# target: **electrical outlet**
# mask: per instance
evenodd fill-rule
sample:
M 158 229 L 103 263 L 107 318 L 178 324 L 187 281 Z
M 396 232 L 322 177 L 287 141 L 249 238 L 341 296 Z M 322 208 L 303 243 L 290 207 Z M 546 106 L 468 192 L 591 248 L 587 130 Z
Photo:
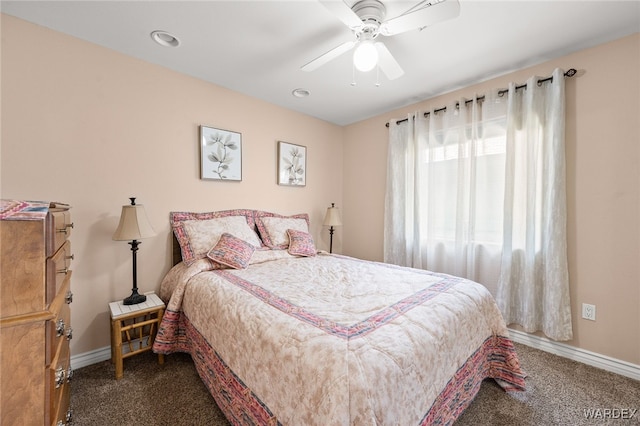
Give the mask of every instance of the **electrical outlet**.
M 582 318 L 594 321 L 596 320 L 596 306 L 591 304 L 583 303 L 582 306 Z

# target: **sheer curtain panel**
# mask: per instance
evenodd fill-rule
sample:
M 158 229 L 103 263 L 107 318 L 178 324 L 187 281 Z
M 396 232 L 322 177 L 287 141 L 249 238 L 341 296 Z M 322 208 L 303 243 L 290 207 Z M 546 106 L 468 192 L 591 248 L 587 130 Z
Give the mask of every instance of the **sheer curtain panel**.
M 557 340 L 570 340 L 572 336 L 568 270 L 566 254 L 566 188 L 565 165 L 565 104 L 564 75 L 561 70 L 555 69 L 551 83 L 537 84 L 538 77 L 529 78 L 526 90 L 516 90 L 514 83 L 509 86 L 507 117 L 507 163 L 505 187 L 504 222 L 504 236 L 501 273 L 498 287 L 497 300 L 506 321 L 519 324 L 528 332 L 541 331 L 550 338 Z
M 564 140 L 564 76 L 562 70 L 554 70 L 552 81 L 538 84 L 539 77 L 529 79 L 526 89 L 517 89 L 513 83 L 505 94 L 496 90 L 486 94 L 483 101 L 462 99 L 441 111 L 417 112 L 401 122 L 392 121 L 389 126 L 389 137 L 384 242 L 384 258 L 386 262 L 458 275 L 480 282 L 494 294 L 507 322 L 520 324 L 527 332 L 541 331 L 555 340 L 568 340 L 572 337 L 566 252 L 566 206 Z

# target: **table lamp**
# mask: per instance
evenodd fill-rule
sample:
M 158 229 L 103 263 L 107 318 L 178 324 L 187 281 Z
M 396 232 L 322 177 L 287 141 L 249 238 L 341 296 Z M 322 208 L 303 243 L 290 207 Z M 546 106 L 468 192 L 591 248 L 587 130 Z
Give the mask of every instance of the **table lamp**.
M 331 203 L 331 207 L 327 208 L 327 211 L 324 219 L 323 226 L 329 226 L 330 240 L 330 253 L 332 253 L 332 244 L 334 229 L 335 226 L 341 226 L 342 224 L 340 218 L 339 211 L 337 207 L 335 207 L 335 203 Z
M 146 296 L 138 294 L 137 281 L 137 267 L 136 254 L 138 250 L 139 239 L 148 238 L 156 235 L 147 218 L 144 206 L 135 203 L 135 197 L 130 197 L 131 204 L 122 206 L 122 210 L 119 224 L 112 238 L 117 241 L 130 241 L 131 248 L 133 259 L 133 283 L 132 294 L 123 300 L 124 305 L 131 305 L 141 303 L 146 301 Z

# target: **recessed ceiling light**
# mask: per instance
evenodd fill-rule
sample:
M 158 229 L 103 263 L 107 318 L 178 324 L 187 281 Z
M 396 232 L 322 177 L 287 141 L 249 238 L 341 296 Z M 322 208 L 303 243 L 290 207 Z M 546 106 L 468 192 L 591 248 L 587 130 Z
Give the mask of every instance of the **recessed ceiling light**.
M 165 31 L 156 30 L 150 34 L 152 39 L 157 43 L 163 46 L 168 47 L 179 47 L 180 43 L 179 39 L 171 34 Z
M 310 94 L 309 90 L 301 88 L 298 88 L 292 91 L 293 96 L 300 98 L 303 98 L 309 96 Z

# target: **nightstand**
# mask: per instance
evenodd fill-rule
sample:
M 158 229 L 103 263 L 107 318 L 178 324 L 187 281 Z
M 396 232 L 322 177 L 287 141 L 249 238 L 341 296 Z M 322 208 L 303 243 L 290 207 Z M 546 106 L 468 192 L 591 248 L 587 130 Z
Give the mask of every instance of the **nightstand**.
M 109 304 L 111 315 L 111 338 L 112 360 L 115 364 L 115 371 L 116 379 L 123 378 L 123 359 L 152 349 L 154 339 L 163 316 L 165 306 L 161 299 L 155 294 L 148 294 L 145 302 L 133 305 L 124 305 L 122 301 L 113 302 Z M 162 354 L 158 354 L 158 364 L 164 364 L 164 358 Z

